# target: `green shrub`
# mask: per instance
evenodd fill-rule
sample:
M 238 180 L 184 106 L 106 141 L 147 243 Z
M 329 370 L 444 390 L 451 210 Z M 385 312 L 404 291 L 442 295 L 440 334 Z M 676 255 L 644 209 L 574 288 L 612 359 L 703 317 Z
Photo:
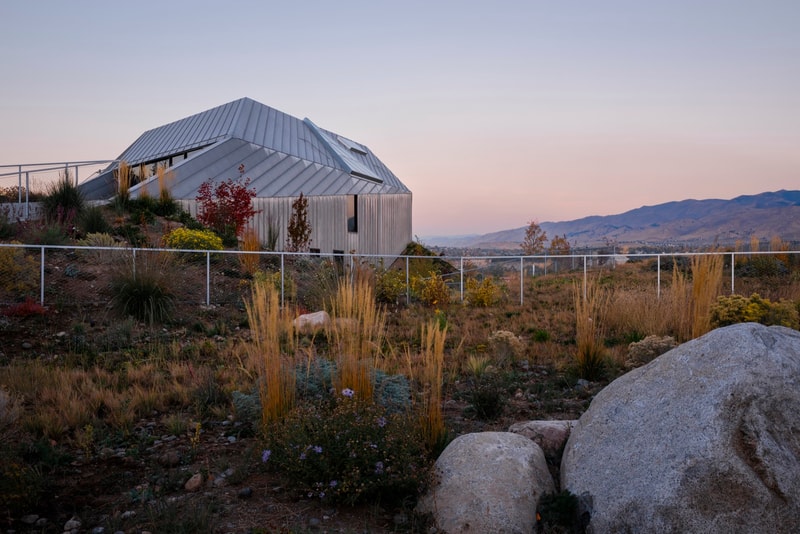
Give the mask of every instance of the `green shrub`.
M 406 291 L 406 277 L 404 272 L 396 269 L 385 269 L 381 267 L 376 269 L 375 292 L 376 299 L 380 302 L 391 304 L 397 304 Z
M 66 173 L 60 177 L 58 181 L 50 185 L 47 190 L 46 195 L 42 201 L 45 219 L 54 220 L 61 218 L 66 214 L 72 213 L 72 217 L 78 217 L 82 214 L 84 206 L 84 200 L 82 194 L 78 188 Z
M 782 300 L 774 303 L 754 293 L 749 297 L 738 295 L 720 296 L 710 310 L 710 319 L 712 327 L 718 327 L 745 322 L 756 322 L 766 325 L 779 325 L 796 329 L 800 328 L 800 319 L 796 305 L 791 302 Z
M 120 313 L 151 324 L 165 320 L 174 308 L 174 299 L 171 276 L 174 267 L 165 255 L 154 258 L 144 255 L 137 258 L 135 262 L 128 263 L 124 269 L 113 274 L 111 282 L 112 302 L 113 307 Z
M 91 234 L 108 233 L 112 228 L 105 218 L 102 207 L 98 206 L 91 206 L 86 208 L 79 220 L 79 225 L 83 234 Z
M 564 490 L 558 493 L 548 493 L 541 496 L 537 511 L 537 521 L 540 531 L 547 532 L 583 532 L 580 528 L 579 505 L 578 497 L 573 494 L 568 490 Z
M 489 371 L 488 366 L 480 370 L 476 367 L 472 370 L 475 376 L 470 379 L 466 393 L 466 399 L 469 404 L 468 409 L 478 418 L 482 420 L 493 420 L 499 417 L 502 413 L 506 404 L 506 397 L 502 382 L 502 377 L 495 370 Z M 480 363 L 481 359 L 475 358 L 476 365 Z
M 407 413 L 390 413 L 369 399 L 359 399 L 357 394 L 347 389 L 333 395 L 299 405 L 286 419 L 269 430 L 268 447 L 261 458 L 270 466 L 285 474 L 295 490 L 305 497 L 352 504 L 374 498 L 402 499 L 416 494 L 426 476 L 429 461 L 420 436 L 414 434 L 416 426 Z
M 502 292 L 500 287 L 495 283 L 491 277 L 487 277 L 480 281 L 470 276 L 466 282 L 466 292 L 465 303 L 473 307 L 489 307 L 495 305 L 500 302 Z
M 222 239 L 211 230 L 193 230 L 186 228 L 177 228 L 165 236 L 165 245 L 170 248 L 189 250 L 224 250 Z

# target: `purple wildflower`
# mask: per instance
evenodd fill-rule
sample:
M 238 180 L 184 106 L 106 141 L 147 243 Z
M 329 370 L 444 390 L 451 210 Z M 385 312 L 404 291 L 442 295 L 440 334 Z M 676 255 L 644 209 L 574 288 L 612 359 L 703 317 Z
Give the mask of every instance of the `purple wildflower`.
M 332 480 L 329 485 L 330 485 L 331 488 L 333 488 L 337 487 L 338 483 L 336 480 Z
M 321 447 L 322 446 L 316 445 L 311 449 L 318 454 L 320 454 L 323 452 L 323 448 Z
M 377 419 L 377 423 L 378 427 L 383 428 L 387 423 L 387 421 L 385 417 L 382 416 Z
M 271 455 L 271 450 L 266 449 L 262 451 L 262 455 L 261 460 L 262 458 L 262 463 L 267 463 Z
M 346 388 L 342 390 L 342 395 L 346 397 L 351 398 L 354 396 L 354 392 L 353 390 L 349 388 Z
M 384 466 L 383 462 L 379 461 L 375 463 L 375 474 L 379 475 L 384 473 Z

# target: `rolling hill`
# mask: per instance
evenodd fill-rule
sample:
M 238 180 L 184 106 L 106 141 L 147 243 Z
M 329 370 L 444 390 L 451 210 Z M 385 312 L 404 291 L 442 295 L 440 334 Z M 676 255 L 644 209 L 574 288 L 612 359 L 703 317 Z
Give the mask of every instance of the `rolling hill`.
M 616 215 L 587 217 L 571 221 L 539 223 L 549 238 L 564 235 L 574 248 L 590 248 L 612 243 L 623 246 L 678 247 L 693 247 L 712 244 L 731 245 L 739 241 L 749 242 L 752 236 L 765 240 L 778 236 L 785 241 L 800 243 L 800 191 L 780 191 L 741 196 L 728 200 L 717 199 L 697 200 L 691 199 L 638 208 Z M 518 249 L 524 237 L 526 226 L 482 235 L 426 238 L 425 243 L 431 246 L 480 249 Z

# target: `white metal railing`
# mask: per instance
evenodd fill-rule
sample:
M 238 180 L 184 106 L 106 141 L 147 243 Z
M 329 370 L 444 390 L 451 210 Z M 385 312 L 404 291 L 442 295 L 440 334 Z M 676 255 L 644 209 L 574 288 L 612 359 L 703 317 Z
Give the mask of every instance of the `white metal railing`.
M 524 280 L 535 275 L 537 269 L 543 273 L 558 271 L 558 263 L 568 259 L 571 266 L 567 271 L 572 273 L 582 269 L 584 297 L 590 268 L 612 268 L 621 261 L 656 259 L 656 287 L 654 291 L 658 299 L 661 295 L 662 258 L 674 258 L 707 255 L 717 255 L 730 258 L 730 292 L 735 294 L 736 259 L 740 256 L 748 257 L 772 255 L 793 256 L 792 263 L 800 263 L 799 251 L 756 251 L 641 253 L 623 255 L 617 254 L 549 255 L 525 256 L 413 256 L 348 254 L 322 255 L 315 253 L 303 253 L 227 250 L 184 250 L 160 248 L 100 247 L 17 244 L 0 243 L 0 248 L 20 248 L 39 252 L 39 296 L 41 305 L 45 304 L 46 273 L 45 260 L 47 250 L 86 251 L 109 251 L 129 253 L 135 265 L 137 252 L 166 252 L 178 254 L 202 254 L 205 258 L 205 305 L 211 305 L 211 288 L 212 256 L 225 255 L 259 255 L 279 258 L 281 290 L 281 301 L 284 302 L 286 290 L 286 259 L 299 257 L 314 258 L 334 258 L 347 265 L 351 273 L 356 264 L 366 261 L 374 265 L 382 263 L 398 265 L 405 269 L 406 302 L 410 302 L 410 262 L 416 260 L 444 260 L 456 269 L 453 278 L 457 277 L 460 300 L 464 300 L 466 278 L 488 268 L 475 265 L 489 262 L 490 266 L 505 272 L 519 273 L 519 305 L 524 304 Z M 526 277 L 527 267 L 530 267 L 530 275 Z
M 0 165 L 0 183 L 5 178 L 17 176 L 17 188 L 18 194 L 17 205 L 23 206 L 23 218 L 30 218 L 29 203 L 29 195 L 31 187 L 31 175 L 64 171 L 66 177 L 72 169 L 74 176 L 75 185 L 79 185 L 79 169 L 86 167 L 97 167 L 114 162 L 118 160 L 90 160 L 86 161 L 57 162 L 25 164 Z M 91 177 L 95 173 L 91 173 L 87 178 Z M 5 169 L 16 169 L 14 170 L 3 170 Z M 23 200 L 23 190 L 25 197 Z M 23 175 L 24 177 L 24 187 L 23 184 Z

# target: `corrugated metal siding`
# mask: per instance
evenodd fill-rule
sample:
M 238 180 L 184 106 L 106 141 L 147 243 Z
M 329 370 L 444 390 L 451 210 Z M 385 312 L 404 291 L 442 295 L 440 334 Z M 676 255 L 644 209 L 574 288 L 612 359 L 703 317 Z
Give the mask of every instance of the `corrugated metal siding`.
M 399 255 L 412 238 L 411 215 L 412 198 L 410 194 L 370 195 L 358 197 L 358 233 L 347 232 L 347 196 L 335 196 L 308 197 L 308 217 L 312 230 L 310 247 L 317 249 L 324 254 L 330 254 L 334 251 L 342 251 L 346 253 Z M 253 226 L 263 244 L 266 240 L 269 232 L 270 216 L 279 231 L 277 250 L 285 250 L 288 222 L 292 214 L 292 204 L 297 198 L 281 197 L 277 198 L 259 198 L 254 200 L 254 208 L 260 210 L 253 220 Z M 194 217 L 197 213 L 196 202 L 187 200 L 180 202 Z

